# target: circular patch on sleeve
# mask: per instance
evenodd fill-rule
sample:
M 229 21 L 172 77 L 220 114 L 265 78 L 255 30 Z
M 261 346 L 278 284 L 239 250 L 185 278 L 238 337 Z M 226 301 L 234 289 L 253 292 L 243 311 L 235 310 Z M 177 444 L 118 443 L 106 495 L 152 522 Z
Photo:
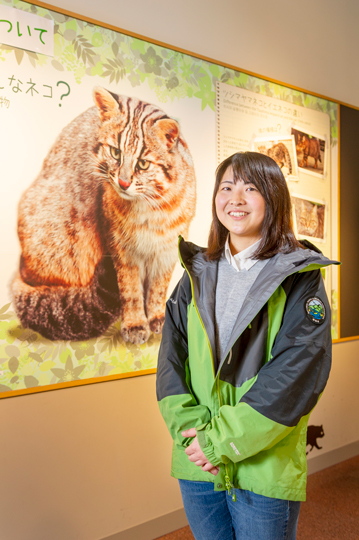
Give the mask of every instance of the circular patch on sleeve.
M 312 297 L 307 300 L 305 304 L 306 313 L 311 322 L 318 325 L 322 324 L 324 322 L 326 315 L 326 310 L 323 302 L 317 297 Z

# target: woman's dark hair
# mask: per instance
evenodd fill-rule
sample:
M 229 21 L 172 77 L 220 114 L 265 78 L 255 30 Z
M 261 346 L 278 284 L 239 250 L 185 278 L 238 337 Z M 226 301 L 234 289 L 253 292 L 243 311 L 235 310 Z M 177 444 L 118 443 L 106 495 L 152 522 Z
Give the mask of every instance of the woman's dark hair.
M 212 222 L 209 235 L 206 255 L 209 260 L 216 260 L 220 259 L 229 232 L 219 220 L 216 213 L 215 199 L 223 176 L 228 167 L 232 166 L 234 181 L 242 180 L 245 184 L 250 183 L 256 187 L 265 200 L 265 215 L 261 230 L 262 239 L 252 258 L 267 259 L 278 253 L 289 253 L 302 247 L 295 237 L 292 227 L 291 199 L 286 181 L 279 167 L 272 158 L 257 152 L 238 152 L 224 160 L 218 167 L 216 171 L 216 177 L 212 202 Z

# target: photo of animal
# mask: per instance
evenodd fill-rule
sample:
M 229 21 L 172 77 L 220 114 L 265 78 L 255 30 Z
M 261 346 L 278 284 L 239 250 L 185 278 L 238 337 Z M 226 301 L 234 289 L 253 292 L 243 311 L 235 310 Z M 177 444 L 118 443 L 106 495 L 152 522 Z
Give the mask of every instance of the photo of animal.
M 296 197 L 291 197 L 294 204 L 294 211 L 298 234 L 304 236 L 324 240 L 325 212 L 325 205 L 316 203 L 308 200 Z
M 319 172 L 323 172 L 324 166 L 325 141 L 319 138 L 292 128 L 292 133 L 295 137 L 298 162 L 298 166 L 302 168 L 316 170 Z
M 18 210 L 18 233 L 21 249 L 19 269 L 11 284 L 12 296 L 17 316 L 25 328 L 31 328 L 50 340 L 83 340 L 100 336 L 114 321 L 121 320 L 121 335 L 124 340 L 137 344 L 147 342 L 151 332 L 161 333 L 163 323 L 167 288 L 177 259 L 178 234 L 186 236 L 195 213 L 196 197 L 196 182 L 192 157 L 177 122 L 156 106 L 133 97 L 118 95 L 98 87 L 93 92 L 94 106 L 82 113 L 63 129 L 45 159 L 39 175 L 21 197 Z
M 264 145 L 258 145 L 257 150 L 261 153 L 267 155 L 273 159 L 278 165 L 282 170 L 285 166 L 287 169 L 287 174 L 290 175 L 292 174 L 292 163 L 291 159 L 290 154 L 286 145 L 282 142 L 279 142 L 268 148 Z

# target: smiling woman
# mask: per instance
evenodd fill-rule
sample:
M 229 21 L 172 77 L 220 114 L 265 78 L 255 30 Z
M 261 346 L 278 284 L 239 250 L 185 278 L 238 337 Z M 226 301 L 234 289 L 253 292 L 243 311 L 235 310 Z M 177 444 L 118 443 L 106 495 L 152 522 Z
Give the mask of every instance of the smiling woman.
M 255 236 L 255 241 L 262 238 L 254 257 L 260 259 L 267 259 L 279 252 L 288 253 L 302 246 L 295 238 L 291 223 L 291 204 L 289 191 L 282 172 L 274 160 L 262 154 L 255 152 L 236 153 L 226 159 L 218 166 L 217 170 L 212 203 L 212 221 L 206 254 L 210 260 L 218 260 L 221 256 L 228 234 L 231 230 L 227 221 L 223 223 L 220 217 L 221 211 L 217 215 L 217 198 L 221 197 L 222 190 L 221 185 L 226 181 L 223 185 L 229 189 L 232 194 L 237 188 L 238 181 L 243 185 L 243 189 L 246 194 L 245 201 L 254 205 L 252 210 L 257 219 L 261 220 L 260 233 Z M 245 230 L 242 236 L 242 247 L 239 251 L 252 244 L 249 240 L 250 236 L 245 240 Z M 244 204 L 237 205 L 249 213 L 249 207 Z M 264 208 L 259 212 L 260 200 L 264 203 Z M 259 218 L 264 209 L 264 219 Z M 247 191 L 246 184 L 251 191 Z
M 246 540 L 295 540 L 301 500 L 305 500 L 306 474 L 306 428 L 309 415 L 325 386 L 329 374 L 331 359 L 330 309 L 319 269 L 335 262 L 327 259 L 312 245 L 298 243 L 291 227 L 291 204 L 287 184 L 279 167 L 270 157 L 254 152 L 236 153 L 221 163 L 217 171 L 212 203 L 213 216 L 207 249 L 180 240 L 180 256 L 185 272 L 167 304 L 157 375 L 157 392 L 160 409 L 173 438 L 172 475 L 179 479 L 186 514 L 196 540 L 227 539 L 240 538 Z M 321 316 L 314 317 L 311 308 L 314 304 L 322 306 Z

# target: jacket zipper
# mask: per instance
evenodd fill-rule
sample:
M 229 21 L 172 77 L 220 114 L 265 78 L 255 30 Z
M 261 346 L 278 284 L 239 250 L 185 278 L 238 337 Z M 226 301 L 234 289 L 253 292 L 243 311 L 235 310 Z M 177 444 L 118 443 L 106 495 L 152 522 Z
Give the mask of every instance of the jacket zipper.
M 193 285 L 193 281 L 189 272 L 183 260 L 179 249 L 179 257 L 182 265 L 185 269 L 189 277 L 191 285 L 192 296 L 194 305 L 200 322 L 207 341 L 211 359 L 213 375 L 214 379 L 216 379 L 216 375 L 214 365 L 213 355 L 211 345 L 204 325 L 197 306 L 194 293 Z M 227 488 L 228 495 L 230 495 L 233 489 L 232 499 L 235 503 L 236 499 L 235 489 L 229 475 L 228 465 L 224 463 L 226 475 L 225 476 L 226 490 Z M 219 378 L 218 376 L 216 382 L 217 396 L 218 394 L 219 407 L 221 407 L 222 403 L 219 386 Z M 179 237 L 179 243 L 183 238 Z
M 225 478 L 226 487 L 228 495 L 231 495 L 232 489 L 233 491 L 232 495 L 232 499 L 235 503 L 236 497 L 235 488 L 231 479 L 229 475 L 228 465 L 224 463 L 225 467 L 225 473 L 226 471 Z M 217 379 L 216 384 L 219 403 L 220 408 L 222 406 L 222 402 L 220 393 L 219 384 L 219 376 L 217 376 Z

